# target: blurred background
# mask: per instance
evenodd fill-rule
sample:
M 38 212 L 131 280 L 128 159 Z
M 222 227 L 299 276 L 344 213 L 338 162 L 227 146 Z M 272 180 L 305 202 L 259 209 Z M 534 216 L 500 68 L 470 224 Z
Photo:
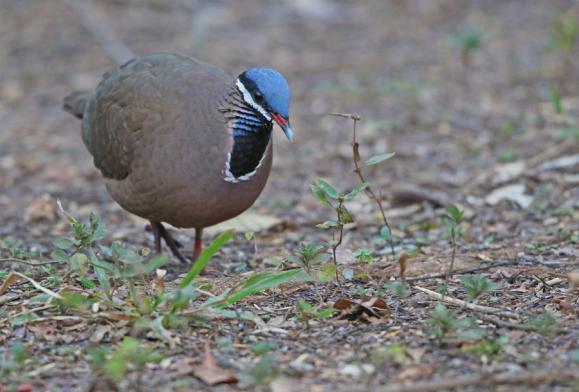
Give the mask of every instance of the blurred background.
M 357 181 L 351 173 L 351 120 L 327 115 L 331 112 L 355 113 L 364 117 L 358 128 L 362 157 L 393 150 L 397 157 L 371 170 L 368 175 L 390 208 L 400 203 L 430 200 L 436 205 L 448 200 L 476 208 L 486 205 L 484 199 L 495 187 L 513 180 L 524 185 L 524 194 L 543 209 L 563 207 L 576 208 L 579 195 L 573 164 L 556 173 L 540 172 L 534 169 L 543 162 L 578 151 L 577 42 L 579 35 L 579 2 L 568 0 L 365 0 L 225 1 L 93 0 L 89 20 L 81 18 L 69 0 L 0 0 L 0 219 L 0 236 L 40 238 L 54 228 L 54 199 L 60 199 L 73 213 L 95 210 L 118 228 L 132 219 L 112 202 L 80 139 L 80 123 L 60 109 L 63 96 L 72 91 L 94 88 L 105 71 L 114 65 L 101 38 L 90 29 L 91 22 L 118 39 L 138 55 L 150 52 L 176 52 L 191 55 L 237 74 L 252 66 L 272 66 L 287 76 L 293 91 L 292 121 L 297 141 L 290 145 L 276 131 L 274 168 L 265 192 L 256 204 L 259 210 L 298 224 L 315 221 L 324 214 L 309 194 L 308 185 L 318 177 L 327 178 L 344 190 Z M 366 202 L 352 208 L 358 213 L 376 213 L 375 207 Z M 476 217 L 488 223 L 498 218 L 492 208 Z M 508 234 L 518 235 L 530 232 L 514 223 Z M 522 214 L 506 217 L 518 223 Z

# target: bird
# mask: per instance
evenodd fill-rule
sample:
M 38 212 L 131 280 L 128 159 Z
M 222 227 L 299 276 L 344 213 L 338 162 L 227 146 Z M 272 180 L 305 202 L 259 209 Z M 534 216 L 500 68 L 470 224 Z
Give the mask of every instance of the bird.
M 93 91 L 74 92 L 64 98 L 63 109 L 82 120 L 82 139 L 96 167 L 101 172 L 109 194 L 124 210 L 150 221 L 156 253 L 161 253 L 161 238 L 180 262 L 189 263 L 178 243 L 163 224 L 169 224 L 177 228 L 195 228 L 194 262 L 202 252 L 202 233 L 203 229 L 239 215 L 253 204 L 264 188 L 272 166 L 272 132 L 274 124 L 278 125 L 289 140 L 294 140 L 289 120 L 291 93 L 287 79 L 275 69 L 259 67 L 247 69 L 236 77 L 218 67 L 184 55 L 169 53 L 153 53 L 134 58 L 104 74 L 101 81 Z

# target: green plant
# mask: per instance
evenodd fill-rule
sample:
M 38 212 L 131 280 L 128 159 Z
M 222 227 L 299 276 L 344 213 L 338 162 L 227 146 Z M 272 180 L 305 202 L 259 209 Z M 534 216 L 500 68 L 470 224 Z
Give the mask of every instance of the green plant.
M 525 326 L 531 328 L 538 333 L 542 335 L 548 335 L 554 333 L 554 326 L 556 322 L 555 318 L 551 314 L 547 312 L 531 319 L 525 323 Z
M 287 257 L 287 260 L 292 263 L 296 264 L 304 268 L 308 274 L 312 275 L 312 267 L 319 266 L 324 264 L 330 260 L 331 256 L 326 250 L 326 246 L 322 244 L 307 244 L 301 243 L 298 247 L 298 252 L 297 256 L 291 255 Z
M 509 341 L 508 336 L 500 336 L 496 338 L 483 338 L 478 342 L 474 344 L 470 345 L 466 347 L 466 351 L 480 355 L 489 358 L 495 358 Z
M 409 287 L 407 283 L 402 281 L 394 281 L 390 282 L 388 282 L 385 286 L 392 294 L 401 298 L 403 298 L 407 296 Z
M 24 366 L 26 361 L 30 358 L 28 351 L 20 341 L 15 341 L 7 352 L 8 356 L 4 358 L 0 358 L 0 378 L 8 377 L 9 375 L 23 373 Z
M 313 194 L 320 203 L 334 210 L 336 215 L 336 219 L 327 221 L 316 226 L 323 229 L 329 229 L 333 231 L 333 240 L 331 244 L 332 250 L 332 259 L 336 268 L 336 279 L 339 280 L 336 253 L 338 247 L 342 244 L 344 225 L 354 222 L 353 217 L 345 205 L 345 202 L 353 200 L 358 194 L 368 187 L 368 183 L 363 183 L 359 184 L 346 194 L 338 192 L 330 183 L 320 178 L 316 183 L 311 185 L 310 188 Z M 335 241 L 335 233 L 338 232 L 338 239 Z
M 137 339 L 130 337 L 125 337 L 113 352 L 108 348 L 103 346 L 96 348 L 88 349 L 88 360 L 93 371 L 97 374 L 102 375 L 114 383 L 118 382 L 123 379 L 128 372 L 134 370 L 140 373 L 146 364 L 151 363 L 159 363 L 163 358 L 161 355 L 149 348 L 139 343 Z M 137 377 L 137 384 L 141 377 Z
M 458 237 L 460 237 L 462 233 L 459 226 L 461 224 L 463 217 L 463 212 L 454 204 L 451 203 L 446 206 L 446 213 L 443 215 L 442 220 L 447 229 L 449 238 L 452 248 L 451 261 L 450 266 L 447 272 L 446 277 L 446 283 L 448 283 L 449 278 L 451 278 L 453 273 L 455 260 L 457 249 L 457 241 Z
M 107 231 L 105 226 L 94 213 L 90 213 L 88 225 L 82 222 L 62 210 L 71 228 L 71 232 L 68 236 L 57 239 L 52 242 L 56 249 L 50 254 L 53 260 L 67 263 L 72 273 L 76 275 L 83 286 L 90 289 L 95 286 L 88 274 L 91 270 L 98 282 L 101 292 L 111 301 L 114 288 L 122 282 L 128 281 L 129 285 L 134 284 L 133 279 L 144 275 L 157 269 L 166 264 L 167 260 L 166 256 L 158 255 L 148 258 L 128 249 L 119 241 L 115 241 L 108 247 L 97 243 L 106 236 Z
M 476 338 L 480 337 L 481 332 L 476 326 L 476 321 L 472 318 L 465 318 L 459 319 L 454 312 L 448 309 L 440 303 L 435 305 L 435 309 L 430 313 L 427 322 L 431 327 L 430 331 L 430 335 L 437 340 L 441 342 L 445 336 L 451 333 L 455 333 L 466 338 Z
M 461 282 L 465 288 L 467 293 L 467 297 L 472 300 L 477 298 L 484 293 L 496 290 L 501 287 L 498 283 L 490 282 L 486 276 L 481 274 L 476 275 L 466 276 L 461 276 L 460 279 Z
M 555 87 L 551 86 L 549 90 L 549 94 L 551 103 L 553 107 L 553 108 L 557 114 L 562 114 L 563 112 L 562 99 L 559 93 Z
M 461 51 L 461 55 L 462 63 L 465 68 L 470 66 L 472 54 L 480 50 L 483 40 L 483 33 L 478 27 L 468 26 L 463 31 L 450 35 L 449 40 L 452 46 L 458 47 Z
M 555 17 L 552 26 L 552 32 L 547 45 L 552 49 L 560 51 L 565 56 L 569 56 L 573 54 L 579 37 L 579 21 L 575 15 L 571 12 L 564 12 L 566 13 L 561 13 Z
M 359 248 L 354 252 L 355 258 L 356 256 L 357 261 L 365 263 L 370 263 L 374 262 L 373 250 L 369 248 Z
M 323 319 L 331 317 L 336 310 L 332 307 L 326 308 L 315 307 L 302 298 L 298 302 L 299 315 L 299 319 L 304 320 L 312 319 L 314 318 L 319 319 Z
M 363 169 L 379 164 L 393 157 L 396 153 L 388 152 L 373 156 L 361 164 L 360 146 L 357 140 L 357 122 L 361 121 L 362 117 L 356 114 L 330 113 L 333 115 L 352 119 L 353 123 L 352 136 L 352 140 L 351 144 L 352 148 L 352 158 L 354 166 L 354 172 L 358 176 L 360 183 L 358 186 L 362 186 L 366 194 L 377 206 L 379 210 L 385 227 L 381 230 L 387 229 L 388 233 L 388 242 L 390 245 L 392 257 L 395 255 L 394 246 L 391 227 L 386 216 L 385 211 L 382 205 L 381 198 L 377 196 L 370 184 L 365 178 Z

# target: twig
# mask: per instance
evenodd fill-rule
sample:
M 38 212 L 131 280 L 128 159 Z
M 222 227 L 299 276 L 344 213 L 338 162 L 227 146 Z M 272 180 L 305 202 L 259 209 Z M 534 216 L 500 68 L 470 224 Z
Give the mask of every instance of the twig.
M 35 260 L 26 260 L 14 258 L 2 258 L 4 259 L 0 259 L 0 263 L 5 262 L 14 262 L 28 265 L 33 266 L 40 266 L 52 264 L 57 264 L 61 262 L 57 261 L 52 261 L 42 262 Z
M 444 390 L 486 385 L 511 385 L 516 384 L 533 385 L 549 383 L 556 381 L 558 382 L 575 380 L 579 380 L 579 370 L 575 369 L 558 370 L 546 369 L 515 372 L 507 372 L 499 374 L 488 373 L 471 376 L 452 378 L 446 377 L 423 382 L 409 383 L 399 383 L 391 384 L 383 388 L 374 390 L 382 392 L 424 392 Z
M 498 263 L 486 266 L 468 269 L 454 271 L 454 275 L 467 274 L 486 270 L 504 266 L 521 264 L 521 261 L 512 261 L 510 262 L 506 262 Z M 412 282 L 432 280 L 438 279 L 445 278 L 446 274 L 438 274 L 436 275 L 428 275 L 416 277 L 408 278 L 405 279 L 406 282 Z
M 517 323 L 506 321 L 490 316 L 480 315 L 479 318 L 484 321 L 489 322 L 499 327 L 514 329 L 525 331 L 536 332 L 537 328 L 529 325 Z M 561 329 L 552 329 L 553 332 L 559 334 L 565 333 L 565 331 Z
M 418 286 L 414 286 L 414 288 L 426 294 L 431 297 L 444 302 L 451 304 L 457 305 L 475 311 L 483 313 L 494 314 L 515 319 L 519 319 L 519 315 L 515 313 L 508 311 L 502 310 L 498 308 L 489 307 L 475 304 L 471 303 L 452 297 L 443 295 L 434 291 Z
M 353 162 L 355 167 L 354 171 L 357 175 L 362 183 L 367 183 L 368 185 L 365 190 L 368 197 L 376 203 L 380 211 L 382 219 L 389 232 L 389 243 L 393 257 L 395 254 L 391 227 L 388 221 L 380 198 L 377 197 L 371 186 L 366 180 L 362 172 L 359 162 L 361 158 L 359 152 L 359 144 L 356 137 L 357 133 L 357 122 L 363 118 L 356 114 L 334 113 L 330 113 L 330 115 L 353 119 L 353 131 L 352 140 Z
M 125 63 L 129 60 L 136 57 L 134 53 L 123 43 L 117 37 L 112 30 L 103 20 L 99 20 L 97 12 L 89 0 L 62 0 L 78 14 L 84 26 L 97 40 L 101 44 L 103 48 L 114 62 L 120 65 Z

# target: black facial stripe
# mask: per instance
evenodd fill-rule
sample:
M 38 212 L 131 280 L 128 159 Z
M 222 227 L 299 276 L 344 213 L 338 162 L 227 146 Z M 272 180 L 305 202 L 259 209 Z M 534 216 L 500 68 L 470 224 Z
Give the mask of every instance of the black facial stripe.
M 255 127 L 252 131 L 240 130 L 236 130 L 234 123 L 233 128 L 234 142 L 229 165 L 229 169 L 232 175 L 237 178 L 246 175 L 255 171 L 264 155 L 271 136 L 272 128 L 272 124 L 267 122 Z

